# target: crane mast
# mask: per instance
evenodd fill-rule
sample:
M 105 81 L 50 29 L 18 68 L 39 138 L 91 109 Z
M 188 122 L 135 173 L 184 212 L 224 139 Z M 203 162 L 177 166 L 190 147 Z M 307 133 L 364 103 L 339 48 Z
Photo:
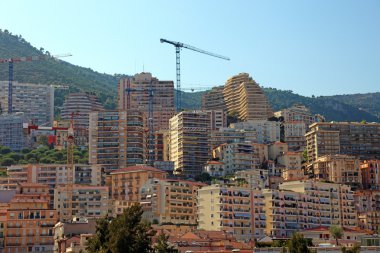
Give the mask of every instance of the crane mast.
M 217 54 L 189 45 L 179 42 L 167 40 L 161 38 L 160 41 L 162 43 L 166 43 L 170 44 L 174 46 L 176 51 L 176 87 L 177 91 L 176 102 L 177 111 L 180 111 L 182 108 L 182 98 L 181 87 L 180 66 L 180 52 L 181 48 L 185 48 L 194 51 L 211 56 L 222 59 L 226 60 L 230 60 L 230 58 Z

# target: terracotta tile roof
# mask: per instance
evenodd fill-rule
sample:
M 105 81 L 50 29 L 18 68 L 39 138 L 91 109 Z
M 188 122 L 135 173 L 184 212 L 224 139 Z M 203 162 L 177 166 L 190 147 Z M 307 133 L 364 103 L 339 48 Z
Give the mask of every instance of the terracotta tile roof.
M 167 173 L 163 171 L 153 167 L 146 165 L 134 165 L 136 166 L 131 166 L 124 168 L 116 170 L 110 173 L 111 175 L 114 174 L 125 172 L 130 172 L 145 171 L 149 171 L 163 173 Z

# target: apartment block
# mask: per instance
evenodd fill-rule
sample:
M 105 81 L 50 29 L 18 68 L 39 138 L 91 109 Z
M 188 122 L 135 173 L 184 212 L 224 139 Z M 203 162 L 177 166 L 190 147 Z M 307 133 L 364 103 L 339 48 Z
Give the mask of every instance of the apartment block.
M 66 185 L 57 186 L 54 190 L 54 207 L 57 211 L 57 214 L 60 220 L 68 216 L 74 217 L 97 218 L 102 218 L 108 214 L 109 206 L 109 187 L 104 186 L 77 185 L 75 184 L 68 188 Z M 69 189 L 70 193 L 67 193 Z
M 48 252 L 53 250 L 54 240 L 54 234 L 53 230 L 54 226 L 57 221 L 56 210 L 49 208 L 48 186 L 37 184 L 20 184 L 17 191 L 13 190 L 4 191 L 0 194 L 9 195 L 7 199 L 2 198 L 2 212 L 6 212 L 5 222 L 4 220 L 5 227 L 4 234 L 4 252 L 10 253 L 25 252 Z
M 17 183 L 37 183 L 47 185 L 51 189 L 60 184 L 66 184 L 68 175 L 67 172 L 67 164 L 27 164 L 25 165 L 13 165 L 7 167 L 7 176 L 5 180 L 2 180 L 1 185 L 9 189 L 13 189 L 17 188 Z M 101 185 L 102 181 L 101 169 L 100 166 L 96 165 L 74 164 L 73 179 L 76 184 Z
M 200 111 L 182 111 L 170 119 L 170 160 L 174 162 L 174 173 L 180 175 L 189 176 L 193 177 L 202 172 L 203 167 L 209 159 L 211 155 L 211 151 L 209 138 L 210 128 L 210 121 L 209 116 L 206 112 Z
M 283 136 L 282 141 L 286 142 L 288 145 L 290 150 L 295 151 L 304 150 L 306 147 L 306 140 L 305 135 L 307 130 L 307 126 L 304 122 L 298 121 L 294 121 L 290 122 L 283 122 L 281 128 L 283 132 Z
M 358 213 L 358 225 L 360 228 L 374 231 L 378 231 L 380 228 L 380 191 L 376 190 L 365 190 L 361 191 L 356 191 L 354 194 L 354 198 L 356 205 L 356 209 Z
M 308 162 L 313 162 L 321 156 L 326 155 L 342 154 L 354 156 L 362 160 L 380 159 L 380 123 L 332 122 L 331 123 L 325 122 L 319 122 L 310 125 L 309 130 L 306 134 L 308 158 Z
M 345 185 L 330 183 L 308 181 L 290 181 L 280 184 L 279 190 L 270 190 L 264 189 L 263 194 L 265 198 L 266 228 L 266 234 L 280 238 L 287 238 L 291 237 L 293 233 L 300 230 L 322 226 L 328 227 L 335 225 L 349 227 L 357 227 L 357 214 L 355 208 L 354 195 L 349 186 Z
M 254 238 L 260 238 L 264 236 L 265 222 L 265 215 L 263 197 L 260 191 L 253 191 L 249 189 L 240 187 L 231 187 L 220 185 L 212 185 L 210 186 L 205 186 L 198 190 L 198 228 L 201 229 L 215 231 L 225 231 L 225 233 L 234 235 L 237 240 L 248 241 Z
M 114 206 L 114 213 L 118 214 L 123 212 L 122 207 L 127 207 L 135 203 L 139 202 L 141 198 L 141 194 L 140 190 L 143 185 L 146 184 L 149 179 L 165 179 L 167 174 L 163 171 L 157 169 L 153 167 L 142 165 L 136 165 L 113 171 L 107 177 L 107 183 L 110 188 L 110 195 L 113 200 L 122 201 L 115 204 L 122 206 L 119 208 Z
M 210 90 L 204 93 L 202 97 L 202 110 L 220 110 L 227 111 L 227 108 L 223 93 L 224 87 L 225 86 L 217 86 L 219 87 L 214 87 Z
M 313 116 L 308 108 L 301 104 L 295 104 L 289 108 L 283 109 L 274 113 L 274 116 L 278 118 L 282 117 L 284 122 L 302 122 L 306 124 L 306 126 L 308 126 L 315 122 L 319 122 L 320 121 L 318 116 Z
M 228 113 L 236 113 L 239 120 L 243 121 L 252 120 L 265 120 L 273 116 L 273 112 L 265 95 L 263 91 L 259 85 L 246 73 L 242 73 L 228 79 L 223 89 L 224 99 L 227 105 Z
M 19 151 L 25 147 L 25 139 L 23 129 L 23 124 L 25 120 L 23 113 L 10 114 L 12 115 L 4 114 L 0 115 L 0 145 L 8 147 L 14 151 Z
M 156 179 L 149 179 L 140 189 L 140 204 L 142 205 L 144 212 L 143 217 L 152 222 L 156 221 L 160 224 L 191 225 L 197 225 L 197 190 L 206 184 L 197 182 L 182 180 Z
M 48 124 L 46 125 L 51 125 L 54 119 L 54 88 L 51 86 L 39 84 L 24 83 L 20 83 L 13 80 L 12 107 L 13 112 L 23 112 L 26 119 L 32 122 L 37 125 Z M 0 81 L 0 99 L 1 107 L 4 112 L 8 111 L 8 81 Z
M 344 155 L 326 155 L 320 157 L 312 163 L 312 169 L 314 176 L 317 180 L 326 180 L 331 182 L 351 185 L 352 189 L 357 189 L 362 187 L 362 179 L 360 167 L 360 163 L 358 159 L 352 156 Z
M 265 188 L 269 188 L 269 173 L 268 169 L 259 167 L 254 169 L 239 171 L 235 172 L 235 178 L 238 179 L 244 179 L 247 183 L 249 188 L 252 189 L 256 189 L 260 190 Z
M 107 111 L 91 112 L 89 118 L 90 122 L 89 135 L 89 164 L 98 164 L 107 172 L 128 166 L 129 165 L 141 164 L 145 163 L 146 149 L 145 128 L 143 113 L 135 110 L 130 110 L 126 111 Z
M 255 161 L 254 159 L 253 148 L 252 144 L 248 142 L 249 143 L 235 143 L 223 144 L 213 150 L 213 158 L 218 160 L 224 163 L 225 174 L 232 174 L 238 171 L 244 170 L 248 170 L 252 169 L 256 167 Z
M 266 143 L 264 144 L 280 141 L 280 123 L 275 121 L 261 120 L 250 120 L 248 121 L 230 124 L 230 127 L 237 130 L 243 130 L 245 133 L 245 140 L 250 141 L 256 143 Z
M 121 79 L 118 85 L 118 110 L 136 110 L 144 113 L 147 118 L 149 114 L 149 105 L 150 91 L 153 91 L 152 103 L 153 111 L 153 124 L 154 132 L 163 129 L 168 129 L 169 125 L 169 119 L 175 115 L 174 98 L 174 85 L 173 81 L 160 81 L 150 73 L 144 73 L 136 74 L 132 77 Z
M 287 151 L 289 152 L 285 152 L 277 158 L 277 162 L 285 167 L 285 168 L 293 170 L 300 170 L 302 166 L 302 153 L 300 152 L 291 152 Z
M 380 160 L 366 160 L 361 162 L 360 167 L 362 178 L 363 189 L 378 190 L 380 189 Z

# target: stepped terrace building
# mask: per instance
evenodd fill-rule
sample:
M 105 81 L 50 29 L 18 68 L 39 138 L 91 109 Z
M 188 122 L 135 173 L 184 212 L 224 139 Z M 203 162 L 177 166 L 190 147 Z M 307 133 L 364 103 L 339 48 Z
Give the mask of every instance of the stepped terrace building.
M 265 120 L 273 116 L 273 112 L 263 91 L 257 83 L 246 73 L 242 73 L 228 79 L 223 89 L 224 99 L 226 103 L 227 107 L 229 113 L 236 113 L 239 120 L 245 121 L 248 120 L 256 120 L 258 119 Z
M 202 110 L 220 110 L 227 111 L 227 107 L 224 98 L 223 92 L 224 88 L 223 86 L 218 86 L 220 87 L 214 87 L 209 91 L 205 92 L 202 97 Z

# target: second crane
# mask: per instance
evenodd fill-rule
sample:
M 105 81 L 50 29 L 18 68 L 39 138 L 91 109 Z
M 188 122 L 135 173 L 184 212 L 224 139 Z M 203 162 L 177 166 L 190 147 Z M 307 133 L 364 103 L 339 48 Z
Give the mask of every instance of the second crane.
M 180 73 L 180 52 L 181 48 L 185 48 L 201 53 L 208 55 L 226 60 L 230 60 L 230 58 L 220 55 L 209 52 L 180 42 L 177 42 L 164 39 L 160 39 L 161 44 L 162 43 L 166 43 L 174 45 L 176 50 L 176 83 L 177 81 L 176 86 L 177 91 L 176 102 L 177 111 L 180 111 L 182 106 L 181 88 Z

